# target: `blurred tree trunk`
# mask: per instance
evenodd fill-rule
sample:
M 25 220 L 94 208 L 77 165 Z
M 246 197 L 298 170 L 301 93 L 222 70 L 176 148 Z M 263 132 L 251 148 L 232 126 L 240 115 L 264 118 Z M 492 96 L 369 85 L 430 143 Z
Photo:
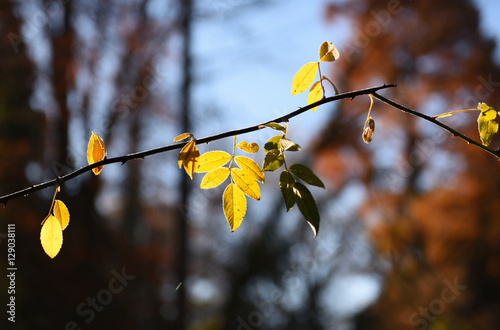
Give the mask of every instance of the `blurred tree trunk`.
M 177 213 L 177 220 L 179 227 L 179 243 L 177 255 L 177 269 L 178 279 L 180 286 L 177 290 L 177 297 L 178 316 L 176 326 L 177 329 L 185 329 L 187 325 L 186 320 L 188 314 L 185 284 L 187 273 L 189 237 L 188 232 L 188 222 L 189 224 L 188 212 L 184 212 L 187 207 L 191 190 L 191 183 L 187 175 L 182 174 L 180 185 L 180 206 Z M 191 132 L 191 124 L 190 120 L 191 112 L 192 69 L 191 46 L 192 14 L 192 0 L 179 0 L 180 6 L 180 28 L 183 42 L 182 55 L 182 75 L 180 97 L 181 122 L 182 132 Z

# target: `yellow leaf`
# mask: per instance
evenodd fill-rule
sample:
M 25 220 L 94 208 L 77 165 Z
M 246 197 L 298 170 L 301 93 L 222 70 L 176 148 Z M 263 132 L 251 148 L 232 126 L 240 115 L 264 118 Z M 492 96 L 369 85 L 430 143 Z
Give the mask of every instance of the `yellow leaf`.
M 43 224 L 40 235 L 41 244 L 45 252 L 50 258 L 54 258 L 58 253 L 62 247 L 63 239 L 61 224 L 54 216 L 50 215 Z
M 244 194 L 241 190 L 236 184 L 229 184 L 226 188 L 223 194 L 223 209 L 225 217 L 230 227 L 233 233 L 240 225 L 246 212 L 246 199 Z
M 198 165 L 195 172 L 201 173 L 205 172 L 209 172 L 224 165 L 231 159 L 231 155 L 226 152 L 222 151 L 210 151 L 202 154 L 199 160 Z
M 89 165 L 93 164 L 106 158 L 107 154 L 106 147 L 103 141 L 96 133 L 92 132 L 92 134 L 88 144 L 87 153 L 87 159 Z M 95 175 L 99 175 L 103 167 L 104 166 L 100 166 L 92 169 Z
M 191 136 L 193 136 L 191 135 L 193 134 L 185 132 L 187 133 L 183 133 L 174 138 L 174 140 L 172 141 L 177 142 L 183 140 Z
M 235 184 L 248 196 L 256 200 L 260 200 L 260 189 L 258 184 L 255 180 L 254 176 L 248 172 L 241 169 L 231 169 L 231 176 Z
M 318 81 L 313 84 L 308 94 L 307 103 L 310 104 L 314 103 L 322 99 L 323 96 L 321 83 Z M 311 109 L 314 112 L 317 108 L 318 106 L 315 107 Z
M 56 200 L 54 205 L 54 209 L 53 212 L 55 217 L 60 223 L 62 230 L 63 230 L 68 226 L 70 217 L 69 212 L 67 208 L 64 203 L 60 200 Z
M 304 91 L 308 89 L 315 77 L 317 72 L 317 68 L 318 62 L 309 62 L 301 67 L 295 75 L 292 82 L 292 95 L 295 95 Z
M 226 180 L 229 175 L 229 168 L 223 167 L 221 167 L 207 173 L 203 178 L 200 185 L 200 188 L 205 189 L 210 189 L 216 187 L 221 184 Z
M 338 51 L 331 42 L 325 41 L 320 46 L 319 50 L 319 54 L 320 62 L 332 62 L 339 58 L 339 53 Z
M 178 162 L 179 168 L 184 165 L 184 169 L 191 179 L 193 179 L 193 175 L 198 165 L 199 160 L 200 156 L 199 151 L 196 146 L 194 140 L 187 143 L 182 149 L 179 155 Z
M 240 141 L 236 146 L 242 150 L 249 153 L 256 153 L 259 149 L 259 147 L 257 143 L 253 142 L 249 144 L 245 141 Z
M 264 183 L 265 181 L 265 176 L 262 170 L 257 163 L 253 160 L 247 157 L 241 156 L 237 156 L 236 155 L 235 160 L 238 166 L 245 171 L 253 176 L 255 180 L 260 181 L 258 182 Z

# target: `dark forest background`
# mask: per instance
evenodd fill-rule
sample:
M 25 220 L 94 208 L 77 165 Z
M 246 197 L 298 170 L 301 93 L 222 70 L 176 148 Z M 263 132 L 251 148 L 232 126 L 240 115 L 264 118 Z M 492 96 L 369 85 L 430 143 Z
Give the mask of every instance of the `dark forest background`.
M 431 125 L 376 102 L 372 114 L 377 124 L 374 139 L 369 146 L 362 142 L 361 133 L 369 103 L 367 96 L 323 106 L 317 111 L 328 111 L 330 118 L 295 159 L 311 166 L 327 185 L 326 191 L 313 190 L 322 215 L 321 233 L 315 239 L 297 211 L 286 214 L 276 180 L 270 176 L 265 200 L 249 211 L 239 232 L 231 234 L 220 210 L 220 192 L 201 191 L 176 168 L 176 152 L 104 168 L 101 176 L 85 175 L 64 184 L 58 197 L 68 206 L 71 218 L 60 254 L 52 260 L 45 255 L 39 241 L 40 224 L 49 209 L 53 189 L 10 201 L 0 212 L 1 267 L 6 270 L 6 224 L 16 223 L 16 324 L 5 321 L 5 328 L 34 329 L 63 329 L 72 322 L 85 329 L 496 329 L 500 321 L 500 169 L 496 159 Z M 64 174 L 85 165 L 86 144 L 92 130 L 102 135 L 110 154 L 118 155 L 167 144 L 179 133 L 193 130 L 194 122 L 206 119 L 192 108 L 195 65 L 193 58 L 192 34 L 194 21 L 209 15 L 197 1 L 107 1 L 2 1 L 0 3 L 0 191 L 3 195 Z M 351 25 L 350 43 L 340 51 L 341 57 L 330 68 L 340 91 L 350 91 L 388 82 L 399 86 L 382 94 L 427 115 L 474 107 L 481 101 L 500 110 L 500 69 L 493 59 L 495 42 L 481 33 L 478 10 L 472 1 L 421 0 L 417 1 L 356 0 L 324 4 L 322 20 L 327 25 L 342 18 Z M 443 121 L 477 139 L 476 114 L 459 114 Z M 119 272 L 135 277 L 108 301 L 105 291 Z M 225 8 L 258 11 L 267 1 L 241 1 Z M 0 300 L 6 306 L 8 279 L 3 275 L 0 279 Z M 93 309 L 87 299 L 99 298 L 107 302 Z M 228 147 L 222 143 L 208 146 L 206 150 Z M 237 122 L 236 129 L 254 123 Z

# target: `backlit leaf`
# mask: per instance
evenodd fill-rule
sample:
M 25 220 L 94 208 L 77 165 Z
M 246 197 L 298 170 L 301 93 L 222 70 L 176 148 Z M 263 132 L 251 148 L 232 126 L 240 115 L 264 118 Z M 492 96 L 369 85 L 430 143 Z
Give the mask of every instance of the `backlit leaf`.
M 272 136 L 265 144 L 264 147 L 264 152 L 269 152 L 270 150 L 279 149 L 280 147 L 279 141 L 283 138 L 283 135 Z
M 235 184 L 248 196 L 256 200 L 260 200 L 260 189 L 258 184 L 255 180 L 254 176 L 246 171 L 237 168 L 235 169 L 231 169 L 231 176 Z
M 283 171 L 280 176 L 280 189 L 284 198 L 287 211 L 287 212 L 291 210 L 295 203 L 295 195 L 293 189 L 293 187 L 296 181 L 295 180 L 292 174 L 291 174 L 287 171 Z
M 172 141 L 177 142 L 183 140 L 191 136 L 192 136 L 192 134 L 187 132 L 185 133 L 183 133 L 174 138 L 174 140 Z
M 186 172 L 192 180 L 196 167 L 197 168 L 200 156 L 199 151 L 196 146 L 194 139 L 185 145 L 182 149 L 180 153 L 178 159 L 178 164 L 180 169 L 183 165 Z
M 89 165 L 93 164 L 106 158 L 107 154 L 106 147 L 103 141 L 96 133 L 92 132 L 88 145 L 87 152 L 87 159 Z M 99 175 L 103 167 L 104 166 L 98 166 L 98 167 L 91 169 L 95 175 Z
M 295 75 L 292 81 L 292 95 L 295 95 L 304 91 L 308 89 L 311 84 L 316 76 L 318 62 L 309 62 L 302 66 Z
M 303 215 L 307 221 L 313 231 L 315 236 L 317 235 L 319 228 L 320 219 L 318 210 L 315 201 L 313 197 L 307 188 L 299 182 L 296 182 L 293 188 L 297 205 L 300 211 Z
M 258 182 L 264 183 L 265 181 L 265 176 L 262 170 L 257 163 L 253 160 L 247 157 L 240 156 L 236 156 L 235 159 L 236 162 L 239 167 L 253 176 L 255 180 L 260 181 Z
M 226 219 L 230 227 L 233 233 L 240 225 L 246 212 L 246 199 L 244 194 L 239 187 L 235 184 L 230 183 L 226 188 L 223 194 L 223 211 Z
M 306 183 L 323 188 L 325 188 L 325 187 L 323 183 L 314 173 L 314 172 L 307 167 L 301 164 L 293 164 L 289 169 L 290 171 L 300 179 Z
M 226 152 L 222 151 L 211 151 L 205 153 L 201 155 L 195 172 L 202 173 L 211 171 L 224 165 L 231 159 L 231 155 Z
M 221 167 L 207 173 L 203 178 L 200 185 L 200 188 L 205 189 L 210 189 L 216 187 L 221 184 L 226 180 L 229 175 L 229 168 L 223 167 Z
M 53 215 L 49 215 L 45 221 L 41 229 L 40 238 L 41 244 L 45 252 L 50 258 L 54 258 L 58 253 L 62 247 L 63 239 L 61 224 Z
M 253 142 L 249 144 L 245 141 L 240 141 L 236 146 L 242 150 L 249 153 L 256 153 L 259 149 L 259 147 L 257 143 Z
M 309 92 L 307 100 L 307 104 L 311 104 L 321 100 L 323 96 L 323 92 L 322 87 L 320 81 L 318 81 L 313 84 Z M 315 107 L 311 109 L 314 113 L 318 106 Z
M 284 161 L 284 157 L 280 150 L 278 149 L 273 149 L 268 152 L 265 157 L 264 162 L 262 167 L 263 171 L 274 171 L 278 169 L 283 165 Z
M 325 41 L 320 45 L 319 52 L 319 57 L 321 62 L 330 62 L 334 61 L 339 58 L 339 53 L 338 51 L 331 42 Z
M 484 146 L 488 146 L 490 143 L 494 135 L 498 130 L 498 123 L 492 121 L 497 117 L 497 112 L 491 107 L 484 103 L 479 103 L 478 108 L 481 112 L 478 118 L 478 128 L 481 140 Z
M 285 138 L 281 138 L 279 142 L 281 148 L 286 151 L 298 151 L 300 150 L 300 146 L 296 144 L 292 141 Z
M 55 200 L 53 212 L 55 217 L 60 223 L 62 230 L 63 230 L 68 226 L 70 217 L 69 212 L 67 208 L 64 203 L 60 200 Z
M 278 123 L 272 122 L 270 123 L 265 124 L 265 126 L 276 130 L 281 131 L 285 133 L 286 133 L 286 128 Z

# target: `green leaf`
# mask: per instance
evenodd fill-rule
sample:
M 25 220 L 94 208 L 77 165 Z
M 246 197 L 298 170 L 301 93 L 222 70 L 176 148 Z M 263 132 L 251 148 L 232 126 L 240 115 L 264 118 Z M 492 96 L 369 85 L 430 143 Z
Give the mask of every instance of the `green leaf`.
M 331 42 L 325 41 L 320 46 L 319 50 L 319 54 L 320 62 L 332 62 L 338 59 L 339 57 L 339 53 L 338 51 Z
M 289 170 L 300 179 L 306 183 L 323 188 L 325 188 L 325 186 L 321 180 L 314 174 L 314 172 L 307 167 L 301 164 L 295 164 L 291 166 Z
M 287 212 L 290 211 L 295 204 L 295 195 L 293 189 L 295 182 L 296 182 L 292 174 L 291 174 L 287 171 L 283 171 L 280 176 L 280 189 L 284 198 L 287 211 Z
M 231 155 L 226 152 L 222 151 L 212 151 L 204 153 L 200 156 L 196 170 L 197 173 L 209 172 L 224 165 L 231 159 Z
M 260 200 L 260 189 L 258 184 L 253 176 L 249 173 L 241 169 L 231 169 L 231 176 L 235 184 L 248 196 L 256 200 Z
M 241 190 L 236 184 L 229 184 L 226 188 L 223 194 L 223 211 L 226 219 L 230 227 L 233 233 L 240 225 L 243 219 L 246 212 L 246 199 L 244 194 Z
M 264 147 L 264 151 L 267 153 L 272 150 L 279 149 L 281 147 L 279 143 L 280 141 L 283 137 L 283 135 L 272 136 L 265 144 Z
M 281 138 L 279 142 L 281 148 L 285 151 L 298 151 L 300 150 L 300 146 L 296 144 L 292 141 L 285 138 Z
M 262 183 L 266 182 L 265 181 L 265 176 L 262 170 L 257 163 L 253 160 L 247 157 L 241 156 L 236 156 L 235 159 L 236 162 L 239 167 L 249 173 L 254 177 L 254 179 Z
M 225 181 L 229 175 L 229 168 L 223 167 L 221 167 L 207 173 L 203 178 L 200 184 L 200 188 L 205 189 L 209 189 L 217 187 Z
M 322 86 L 320 81 L 316 81 L 312 86 L 309 92 L 307 100 L 308 105 L 316 102 L 322 99 L 323 95 L 323 91 Z M 318 107 L 318 106 L 315 107 L 311 109 L 314 112 Z
M 240 149 L 246 152 L 251 153 L 256 153 L 259 149 L 259 147 L 257 143 L 253 142 L 249 144 L 245 141 L 240 141 L 236 146 Z
M 309 62 L 302 66 L 295 75 L 292 82 L 292 95 L 295 95 L 304 91 L 308 89 L 311 84 L 316 76 L 318 64 L 317 62 Z
M 286 133 L 286 128 L 283 126 L 277 123 L 273 122 L 263 125 L 266 127 L 268 127 Z
M 497 117 L 497 112 L 491 107 L 484 103 L 479 103 L 478 108 L 481 112 L 478 118 L 478 128 L 481 140 L 484 146 L 488 146 L 491 142 L 494 135 L 498 130 L 498 123 L 492 121 Z
M 313 197 L 307 188 L 299 182 L 295 182 L 293 189 L 295 196 L 296 202 L 300 211 L 303 215 L 307 221 L 314 233 L 314 236 L 316 236 L 319 230 L 320 217 L 315 201 Z
M 284 157 L 283 155 L 279 149 L 274 149 L 272 150 L 271 150 L 266 154 L 262 168 L 263 168 L 263 171 L 274 171 L 278 169 L 283 165 L 284 161 Z

